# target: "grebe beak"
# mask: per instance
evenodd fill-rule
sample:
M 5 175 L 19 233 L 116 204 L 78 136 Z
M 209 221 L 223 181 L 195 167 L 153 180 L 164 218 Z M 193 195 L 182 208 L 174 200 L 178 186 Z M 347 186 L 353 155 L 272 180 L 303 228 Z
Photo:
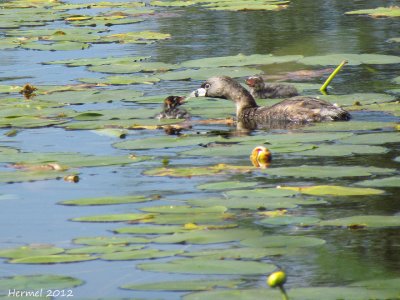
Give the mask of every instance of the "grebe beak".
M 206 89 L 202 88 L 200 88 L 194 91 L 190 94 L 190 97 L 205 97 L 206 95 Z

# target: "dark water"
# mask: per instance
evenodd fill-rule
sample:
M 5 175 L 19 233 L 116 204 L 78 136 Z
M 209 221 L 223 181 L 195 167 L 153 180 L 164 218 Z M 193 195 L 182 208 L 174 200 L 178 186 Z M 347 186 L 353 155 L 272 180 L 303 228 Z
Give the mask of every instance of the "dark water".
M 69 84 L 89 74 L 84 68 L 69 69 L 63 66 L 42 66 L 40 62 L 61 59 L 115 55 L 151 55 L 156 62 L 177 63 L 196 58 L 242 54 L 262 54 L 271 53 L 277 55 L 300 54 L 305 56 L 335 53 L 367 53 L 400 55 L 400 43 L 387 43 L 388 38 L 399 37 L 400 19 L 376 19 L 344 15 L 345 11 L 382 6 L 382 1 L 335 1 L 293 0 L 288 9 L 277 12 L 216 12 L 194 8 L 160 9 L 163 13 L 142 23 L 113 27 L 113 31 L 154 30 L 172 34 L 172 39 L 149 45 L 96 45 L 85 51 L 64 51 L 57 52 L 16 50 L 0 52 L 0 84 L 22 84 L 29 81 L 38 85 Z M 49 243 L 68 248 L 76 236 L 97 236 L 121 226 L 121 224 L 87 224 L 66 221 L 77 216 L 130 212 L 138 206 L 131 205 L 100 207 L 68 207 L 57 205 L 60 200 L 120 194 L 142 194 L 156 192 L 167 196 L 164 204 L 185 198 L 182 194 L 198 192 L 194 187 L 207 179 L 161 179 L 141 176 L 142 168 L 108 167 L 95 169 L 84 169 L 81 175 L 82 181 L 76 185 L 55 181 L 47 181 L 0 185 L 1 194 L 11 195 L 14 199 L 0 199 L 0 246 L 4 248 L 32 243 Z M 299 231 L 327 240 L 327 246 L 319 252 L 313 251 L 301 257 L 274 258 L 272 262 L 285 268 L 290 275 L 288 286 L 331 286 L 342 285 L 359 280 L 400 276 L 400 229 L 352 230 L 305 229 Z M 52 273 L 70 275 L 85 280 L 86 284 L 75 289 L 76 298 L 137 297 L 176 299 L 179 293 L 131 292 L 118 289 L 120 285 L 137 281 L 179 280 L 186 276 L 146 272 L 135 269 L 136 261 L 116 262 L 93 261 L 85 263 L 58 265 L 15 265 L 0 263 L 0 276 Z M 28 151 L 78 151 L 96 154 L 120 154 L 125 152 L 111 148 L 112 138 L 98 136 L 88 131 L 66 131 L 55 128 L 24 130 L 11 140 L 2 136 L 0 140 L 11 146 Z M 325 206 L 298 208 L 298 213 L 324 219 L 351 216 L 355 214 L 392 215 L 400 213 L 399 189 L 391 188 L 382 196 L 331 198 Z M 400 74 L 400 65 L 368 66 L 347 66 L 332 85 L 332 93 L 342 94 L 358 92 L 383 92 L 395 87 L 389 80 Z M 279 164 L 358 165 L 398 168 L 393 158 L 399 155 L 399 144 L 390 144 L 391 151 L 380 157 L 352 156 L 348 158 L 321 158 L 311 162 L 301 158 Z M 137 87 L 148 94 L 187 93 L 200 84 L 195 82 L 162 82 L 151 86 Z M 298 234 L 293 227 L 279 229 L 259 226 L 251 219 L 242 219 L 242 226 L 260 229 L 268 233 Z M 366 119 L 378 121 L 398 121 L 398 118 L 379 112 L 369 113 L 354 113 L 355 119 Z M 282 71 L 294 71 L 305 67 L 293 64 L 264 67 L 265 74 L 275 74 Z M 261 178 L 254 179 L 271 187 L 280 183 Z M 340 185 L 348 185 L 355 181 L 351 178 L 331 182 Z M 152 133 L 132 132 L 134 138 L 149 137 Z M 263 286 L 262 279 L 255 277 L 251 286 Z M 385 6 L 396 5 L 399 1 L 386 1 Z M 218 126 L 223 130 L 230 130 L 222 126 Z M 187 163 L 177 159 L 176 163 Z

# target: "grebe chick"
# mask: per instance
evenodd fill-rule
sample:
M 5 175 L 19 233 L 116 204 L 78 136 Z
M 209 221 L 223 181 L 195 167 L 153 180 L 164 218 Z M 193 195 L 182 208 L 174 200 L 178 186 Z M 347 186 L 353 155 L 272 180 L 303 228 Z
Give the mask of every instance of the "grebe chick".
M 277 98 L 287 98 L 292 97 L 300 95 L 297 90 L 293 85 L 278 83 L 266 83 L 261 76 L 249 76 L 245 82 L 250 88 L 250 92 L 252 96 L 256 99 Z

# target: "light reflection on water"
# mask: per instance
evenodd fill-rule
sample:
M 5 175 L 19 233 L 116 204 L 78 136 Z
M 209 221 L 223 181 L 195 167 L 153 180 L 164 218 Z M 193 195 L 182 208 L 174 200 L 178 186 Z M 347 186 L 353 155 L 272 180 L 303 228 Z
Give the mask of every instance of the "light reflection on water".
M 150 45 L 96 45 L 84 51 L 49 52 L 17 50 L 1 52 L 1 67 L 0 80 L 5 84 L 22 84 L 28 81 L 38 85 L 61 85 L 74 83 L 80 77 L 99 76 L 80 67 L 68 68 L 58 65 L 40 65 L 45 61 L 75 58 L 150 54 L 155 61 L 175 63 L 197 58 L 238 54 L 271 53 L 278 55 L 301 54 L 306 56 L 333 53 L 360 53 L 399 54 L 399 45 L 387 43 L 387 39 L 399 34 L 393 29 L 400 28 L 399 19 L 378 19 L 344 16 L 345 11 L 364 8 L 364 2 L 294 0 L 287 10 L 276 12 L 213 12 L 195 8 L 183 9 L 172 9 L 173 13 L 157 16 L 142 23 L 112 27 L 113 32 L 147 30 L 152 29 L 172 34 L 173 38 Z M 6 247 L 28 243 L 51 243 L 67 247 L 75 236 L 92 236 L 110 233 L 113 228 L 122 227 L 122 224 L 84 224 L 65 221 L 73 217 L 106 213 L 121 213 L 137 209 L 137 205 L 102 207 L 67 207 L 55 204 L 61 200 L 119 194 L 153 193 L 157 192 L 166 196 L 165 202 L 156 204 L 182 203 L 194 193 L 198 199 L 206 195 L 195 190 L 196 185 L 207 182 L 207 178 L 163 179 L 141 176 L 141 172 L 151 164 L 158 165 L 156 161 L 133 167 L 114 167 L 87 169 L 81 175 L 82 181 L 76 185 L 53 181 L 5 185 L 1 186 L 1 193 L 17 195 L 16 199 L 1 202 L 2 220 L 1 246 Z M 295 258 L 274 258 L 273 262 L 286 268 L 291 275 L 289 286 L 328 285 L 342 284 L 376 276 L 399 276 L 400 264 L 398 230 L 349 231 L 343 230 L 321 230 L 309 229 L 310 234 L 326 239 L 328 246 L 320 253 L 314 252 Z M 165 280 L 165 274 L 139 271 L 135 269 L 136 262 L 114 262 L 94 261 L 89 263 L 57 265 L 57 272 L 87 280 L 87 284 L 75 290 L 81 297 L 129 296 L 136 295 L 140 298 L 144 293 L 119 290 L 117 286 L 128 283 Z M 113 140 L 85 131 L 68 131 L 50 128 L 46 129 L 23 130 L 10 145 L 25 151 L 77 151 L 96 154 L 125 154 L 129 151 L 117 150 L 111 147 Z M 400 211 L 395 189 L 388 189 L 387 195 L 348 200 L 333 198 L 326 207 L 300 208 L 299 213 L 326 219 L 357 214 L 391 214 Z M 345 67 L 342 75 L 333 84 L 333 93 L 382 92 L 393 87 L 388 81 L 398 75 L 400 68 L 400 66 Z M 399 154 L 394 144 L 389 153 L 378 158 L 362 157 L 320 159 L 310 162 L 303 158 L 287 161 L 281 156 L 280 166 L 295 164 L 360 164 L 384 167 L 395 167 L 392 159 Z M 153 85 L 132 87 L 148 94 L 184 94 L 198 86 L 199 82 L 163 82 Z M 2 263 L 2 275 L 41 273 L 55 273 L 54 266 L 7 265 Z M 380 112 L 354 112 L 354 119 L 392 122 L 400 119 Z M 155 151 L 156 156 L 168 156 L 175 165 L 207 164 L 211 161 L 176 159 L 174 152 L 170 149 Z M 253 224 L 253 219 L 244 219 L 242 224 L 263 230 L 268 234 L 295 234 L 297 229 L 290 227 L 275 229 Z M 175 294 L 153 292 L 144 294 L 151 298 L 177 299 Z M 278 185 L 279 181 L 259 176 L 254 179 L 267 186 Z M 343 265 L 334 265 L 341 259 L 350 266 L 359 265 L 357 273 Z M 151 136 L 148 132 L 133 132 L 129 139 Z M 265 67 L 266 74 L 278 72 L 282 65 Z M 343 185 L 353 185 L 354 179 L 336 181 Z M 370 7 L 380 6 L 382 1 L 368 1 Z M 173 274 L 169 279 L 180 280 L 187 276 Z M 286 65 L 287 70 L 295 70 L 305 66 Z M 6 78 L 26 76 L 31 79 L 6 80 Z M 258 277 L 254 277 L 254 286 L 263 286 Z M 247 157 L 234 162 L 245 165 Z M 77 109 L 100 109 L 88 105 Z M 93 2 L 73 0 L 69 3 Z

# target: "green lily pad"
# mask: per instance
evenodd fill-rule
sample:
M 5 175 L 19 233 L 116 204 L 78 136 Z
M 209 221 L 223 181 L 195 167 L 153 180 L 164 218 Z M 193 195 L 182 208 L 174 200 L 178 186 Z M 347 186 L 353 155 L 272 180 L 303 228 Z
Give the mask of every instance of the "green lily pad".
M 168 168 L 158 168 L 147 170 L 143 174 L 150 176 L 158 176 L 181 177 L 206 176 L 210 176 L 210 174 L 218 174 L 220 175 L 232 173 L 246 173 L 250 172 L 253 168 L 242 166 L 233 166 L 221 164 L 216 166 L 204 167 Z
M 375 122 L 353 121 L 347 122 L 326 122 L 315 124 L 305 127 L 305 130 L 310 131 L 329 131 L 327 132 L 336 131 L 355 131 L 370 130 L 386 128 L 393 128 L 395 124 L 388 122 Z
M 41 256 L 57 254 L 64 252 L 64 248 L 57 248 L 50 245 L 27 245 L 29 246 L 24 246 L 16 248 L 0 249 L 0 257 L 8 258 L 13 259 L 25 258 L 26 257 Z
M 95 84 L 116 85 L 120 85 L 141 84 L 152 84 L 157 82 L 161 80 L 160 79 L 155 77 L 149 76 L 140 76 L 132 75 L 130 76 L 110 76 L 103 78 L 79 78 L 78 80 L 82 82 Z
M 395 299 L 398 295 L 398 291 L 394 290 L 376 290 L 357 287 L 312 287 L 310 288 L 295 288 L 287 290 L 287 295 L 296 295 L 290 298 L 297 300 L 317 300 L 321 299 L 321 295 L 324 295 L 324 300 L 352 299 L 353 300 L 378 299 Z M 200 292 L 188 294 L 183 297 L 184 300 L 204 300 L 208 299 L 229 300 L 248 300 L 271 299 L 280 299 L 280 293 L 278 289 L 272 289 L 260 288 L 258 289 L 223 290 L 221 290 Z
M 145 219 L 150 219 L 154 216 L 151 214 L 129 213 L 126 213 L 124 214 L 117 214 L 99 215 L 83 217 L 72 218 L 71 221 L 84 222 L 116 222 L 133 221 L 137 221 Z
M 267 199 L 271 197 L 288 197 L 296 195 L 297 193 L 292 191 L 284 190 L 276 188 L 257 188 L 259 189 L 243 190 L 237 190 L 225 192 L 229 199 L 230 198 L 234 197 L 243 198 L 262 198 Z
M 395 172 L 395 169 L 383 168 L 372 167 L 350 166 L 313 166 L 301 165 L 303 166 L 291 167 L 271 168 L 264 171 L 269 175 L 283 177 L 311 178 L 340 178 L 351 177 L 370 176 L 374 174 L 389 174 Z
M 330 226 L 347 227 L 351 227 L 355 226 L 360 227 L 374 227 L 378 228 L 383 227 L 400 227 L 400 216 L 395 216 L 373 215 L 355 216 L 349 217 L 330 220 L 322 221 L 318 224 L 321 226 Z
M 317 186 L 313 186 L 293 187 L 281 187 L 281 189 L 288 190 L 296 191 L 304 194 L 320 196 L 323 195 L 346 196 L 354 196 L 371 195 L 375 195 L 384 193 L 383 190 L 368 188 L 345 187 L 341 186 L 325 185 L 321 185 Z
M 245 281 L 239 279 L 227 280 L 203 280 L 194 280 L 172 281 L 159 282 L 143 283 L 139 283 L 124 285 L 120 287 L 123 289 L 135 290 L 158 291 L 196 291 L 211 290 L 215 288 L 236 288 Z
M 97 259 L 97 257 L 89 256 L 91 255 L 81 254 L 54 254 L 56 255 L 35 256 L 20 258 L 10 260 L 9 263 L 24 264 L 48 264 L 65 263 L 69 263 L 87 261 Z
M 102 43 L 107 42 L 124 43 L 122 44 L 130 43 L 134 43 L 147 44 L 152 43 L 159 40 L 170 39 L 171 35 L 166 33 L 162 33 L 151 31 L 144 31 L 140 32 L 130 32 L 114 34 L 106 36 L 103 36 L 101 40 Z
M 224 213 L 198 213 L 193 215 L 187 214 L 163 214 L 155 215 L 154 218 L 141 220 L 142 223 L 164 224 L 167 225 L 181 225 L 190 223 L 201 224 L 208 224 L 223 223 L 227 220 L 231 219 L 233 217 L 232 214 Z
M 185 231 L 184 227 L 180 226 L 176 226 L 156 225 L 142 226 L 134 225 L 136 226 L 132 226 L 115 229 L 113 230 L 115 233 L 124 234 L 166 234 L 178 232 L 183 231 Z
M 88 58 L 58 60 L 41 63 L 44 64 L 63 64 L 70 67 L 79 66 L 98 66 L 103 65 L 126 64 L 133 64 L 144 61 L 150 58 L 150 56 L 112 56 L 108 57 Z
M 73 240 L 74 244 L 82 244 L 92 246 L 99 246 L 120 245 L 135 244 L 148 243 L 149 241 L 148 239 L 140 237 L 125 237 L 105 236 L 101 236 L 97 237 L 85 237 L 77 238 Z
M 188 214 L 209 213 L 223 213 L 227 210 L 226 207 L 221 206 L 217 206 L 202 208 L 187 206 L 181 205 L 183 206 L 174 206 L 169 206 L 147 207 L 140 208 L 141 212 L 142 211 L 153 213 L 158 213 L 179 214 Z
M 205 257 L 211 259 L 226 259 L 247 260 L 245 259 L 254 260 L 260 260 L 266 257 L 271 256 L 278 256 L 285 255 L 291 253 L 299 253 L 300 251 L 284 248 L 251 248 L 244 247 L 240 248 L 219 249 L 211 250 L 205 250 L 190 252 L 186 252 L 182 255 L 190 257 Z
M 90 205 L 88 206 L 97 205 L 107 205 L 122 204 L 152 201 L 156 199 L 148 199 L 150 198 L 144 196 L 136 195 L 135 196 L 131 195 L 132 196 L 113 196 L 103 197 L 89 198 L 85 198 L 63 201 L 58 204 L 66 205 L 81 206 L 85 206 Z
M 19 170 L 15 171 L 0 171 L 0 182 L 5 183 L 27 182 L 30 181 L 40 181 L 44 180 L 59 179 L 67 175 L 71 175 L 66 172 L 54 171 L 32 171 Z
M 78 50 L 82 50 L 86 49 L 91 46 L 90 45 L 86 43 L 75 42 L 67 41 L 62 41 L 58 42 L 51 42 L 45 43 L 31 42 L 25 43 L 20 46 L 22 48 L 34 50 L 53 51 L 61 51 Z
M 256 230 L 240 229 L 236 229 L 219 230 L 193 231 L 181 233 L 176 233 L 172 235 L 166 235 L 158 237 L 153 239 L 152 242 L 157 243 L 167 244 L 174 243 L 204 244 L 219 243 L 223 243 L 244 240 L 242 239 L 253 237 L 258 237 L 262 235 L 262 233 Z
M 310 150 L 303 151 L 298 155 L 305 156 L 333 156 L 340 157 L 352 155 L 357 154 L 381 154 L 385 153 L 389 151 L 389 149 L 382 147 L 378 146 L 360 145 L 353 145 L 333 144 L 335 145 L 329 144 L 324 145 L 320 145 Z M 357 140 L 357 136 L 342 140 L 345 144 L 348 141 L 353 144 L 353 139 Z M 354 144 L 358 144 L 355 141 Z M 379 142 L 377 140 L 377 145 Z M 382 144 L 385 142 L 383 140 Z
M 268 235 L 270 236 L 265 236 L 257 238 L 251 238 L 243 240 L 240 243 L 243 245 L 251 247 L 262 248 L 290 247 L 291 248 L 313 247 L 318 246 L 325 244 L 325 240 L 313 237 L 301 236 L 276 235 L 275 235 Z
M 158 62 L 134 62 L 136 63 L 122 64 L 114 64 L 108 65 L 108 64 L 93 66 L 88 68 L 89 71 L 105 73 L 126 74 L 137 72 L 163 72 L 179 68 L 179 66 L 177 65 L 170 64 Z
M 303 57 L 299 55 L 275 56 L 271 54 L 259 54 L 247 55 L 239 54 L 233 56 L 211 57 L 192 60 L 186 61 L 182 63 L 182 66 L 189 68 L 204 68 L 227 67 L 237 67 L 241 66 L 262 65 L 266 65 L 270 64 L 281 63 L 294 62 Z M 252 75 L 257 74 L 253 73 Z
M 128 89 L 120 89 L 106 90 L 90 89 L 92 90 L 72 91 L 55 92 L 45 95 L 39 95 L 34 99 L 45 101 L 53 101 L 57 103 L 64 104 L 78 104 L 95 103 L 112 102 L 124 100 L 132 100 L 143 95 L 142 93 L 134 90 Z
M 205 80 L 210 77 L 217 76 L 223 76 L 221 75 L 229 76 L 235 78 L 249 76 L 260 73 L 260 70 L 254 68 L 238 67 L 220 67 L 216 68 L 209 68 L 191 69 L 180 71 L 172 71 L 157 75 L 158 78 L 162 80 Z
M 300 205 L 317 205 L 326 203 L 327 202 L 317 199 L 304 199 L 296 197 L 270 197 L 266 193 L 264 197 L 260 196 L 245 198 L 245 202 L 241 196 L 226 198 L 211 198 L 191 200 L 188 201 L 189 204 L 199 206 L 210 206 L 221 205 L 231 209 L 257 210 L 291 208 L 294 208 Z M 246 195 L 250 195 L 249 191 Z
M 400 133 L 398 132 L 378 132 L 380 133 L 375 133 L 361 134 L 353 136 L 350 138 L 343 139 L 342 142 L 347 144 L 351 144 L 353 145 L 350 147 L 355 147 L 357 146 L 352 144 L 356 144 L 362 144 L 364 148 L 365 147 L 368 147 L 364 145 L 377 145 L 389 143 L 396 143 L 400 142 Z
M 260 3 L 260 1 L 237 1 L 227 2 L 221 1 L 223 2 L 215 2 L 208 4 L 201 5 L 211 10 L 224 11 L 242 11 L 261 10 L 272 11 L 277 10 L 281 10 L 287 8 L 288 1 L 275 2 L 265 3 Z
M 175 250 L 163 251 L 155 249 L 145 249 L 143 250 L 137 250 L 117 252 L 104 254 L 100 258 L 104 260 L 116 261 L 117 260 L 131 260 L 152 259 L 164 257 L 168 257 L 175 256 L 175 255 L 183 253 L 183 251 L 181 250 Z
M 381 103 L 389 102 L 394 101 L 397 97 L 390 95 L 386 94 L 372 93 L 355 93 L 357 94 L 341 95 L 326 95 L 320 96 L 320 98 L 327 101 L 331 103 L 335 103 L 341 106 L 349 106 L 355 103 L 359 103 L 359 105 L 363 106 L 368 104 Z
M 390 289 L 397 290 L 400 283 L 400 278 L 394 278 L 392 279 L 379 279 L 362 281 L 353 283 L 348 286 L 361 287 L 366 287 L 370 289 Z
M 224 181 L 220 182 L 214 182 L 198 185 L 197 188 L 201 190 L 212 190 L 210 191 L 217 190 L 223 190 L 238 189 L 243 188 L 252 187 L 257 185 L 257 183 L 253 182 L 230 181 Z
M 67 250 L 66 253 L 71 254 L 105 254 L 118 252 L 127 251 L 138 250 L 144 248 L 142 245 L 128 246 L 116 244 L 109 244 L 111 245 L 90 246 L 75 248 Z
M 391 6 L 389 7 L 380 7 L 372 9 L 352 10 L 354 11 L 345 12 L 345 14 L 350 15 L 368 15 L 372 17 L 400 17 L 400 7 L 396 6 Z
M 387 55 L 377 54 L 357 54 L 339 53 L 337 54 L 331 54 L 319 56 L 311 56 L 303 58 L 298 60 L 298 64 L 299 63 L 310 65 L 321 65 L 323 66 L 330 65 L 337 66 L 341 61 L 346 60 L 348 61 L 348 65 L 373 64 L 393 64 L 400 63 L 400 56 Z
M 11 289 L 22 290 L 34 290 L 43 288 L 44 289 L 59 289 L 76 287 L 81 285 L 85 282 L 76 278 L 68 276 L 56 275 L 18 275 L 20 276 L 6 277 L 0 277 L 0 292 L 7 292 Z
M 148 271 L 193 274 L 221 274 L 252 275 L 269 273 L 275 269 L 275 265 L 260 262 L 250 261 L 226 260 L 214 260 L 199 258 L 193 258 L 189 259 L 180 259 L 165 263 L 145 263 L 137 265 L 140 270 Z
M 400 176 L 391 176 L 393 177 L 389 177 L 378 179 L 367 180 L 356 183 L 357 185 L 366 186 L 388 187 L 399 187 L 400 185 Z
M 259 221 L 259 223 L 263 224 L 272 225 L 291 225 L 304 226 L 308 226 L 313 225 L 319 223 L 320 219 L 313 217 L 308 217 L 288 216 L 276 216 L 278 217 L 273 217 L 265 218 Z

